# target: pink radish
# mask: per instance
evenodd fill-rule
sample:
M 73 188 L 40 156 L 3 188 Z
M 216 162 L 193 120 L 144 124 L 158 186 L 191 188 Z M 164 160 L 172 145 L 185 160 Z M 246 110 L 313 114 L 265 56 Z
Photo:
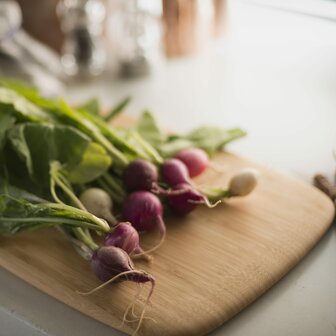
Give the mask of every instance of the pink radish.
M 209 159 L 208 155 L 204 150 L 197 148 L 192 148 L 188 149 L 185 149 L 179 152 L 175 155 L 175 159 L 176 158 L 183 162 L 186 166 L 188 170 L 190 177 L 195 177 L 199 175 L 205 171 L 209 164 Z

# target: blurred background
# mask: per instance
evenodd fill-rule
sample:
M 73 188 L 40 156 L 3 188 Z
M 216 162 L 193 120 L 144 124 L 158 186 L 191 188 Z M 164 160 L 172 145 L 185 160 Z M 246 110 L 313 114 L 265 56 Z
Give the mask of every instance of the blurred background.
M 0 5 L 0 76 L 20 78 L 37 86 L 47 96 L 64 97 L 74 104 L 96 96 L 105 110 L 125 96 L 132 95 L 133 101 L 127 112 L 136 117 L 145 107 L 153 110 L 165 128 L 184 131 L 202 123 L 215 123 L 224 126 L 240 125 L 249 131 L 249 138 L 233 145 L 234 150 L 307 179 L 321 169 L 329 175 L 333 174 L 332 150 L 336 140 L 332 124 L 336 124 L 335 110 L 336 102 L 336 1 L 328 0 L 109 0 L 1 0 Z
M 3 74 L 20 76 L 39 85 L 40 76 L 29 68 L 33 65 L 40 70 L 44 70 L 68 83 L 70 79 L 88 80 L 103 74 L 111 79 L 117 76 L 126 77 L 137 77 L 149 74 L 153 68 L 167 59 L 195 54 L 207 46 L 212 39 L 223 35 L 227 21 L 227 0 L 131 0 L 127 1 L 119 0 L 20 0 L 14 1 L 6 0 L 1 2 L 1 46 Z M 12 63 L 13 67 L 3 66 L 8 64 Z

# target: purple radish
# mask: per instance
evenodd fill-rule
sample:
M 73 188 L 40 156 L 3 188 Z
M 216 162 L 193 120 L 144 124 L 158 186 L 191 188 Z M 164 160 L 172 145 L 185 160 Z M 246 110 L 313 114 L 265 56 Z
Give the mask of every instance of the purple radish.
M 190 181 L 188 170 L 185 164 L 181 161 L 177 159 L 173 158 L 172 159 L 168 159 L 164 161 L 161 167 L 161 174 L 163 179 L 166 183 L 172 187 L 173 187 L 178 184 L 185 183 L 189 183 Z
M 131 281 L 139 283 L 143 283 L 150 282 L 153 284 L 155 283 L 155 279 L 149 274 L 143 271 L 138 271 L 134 269 L 134 265 L 129 256 L 123 249 L 117 247 L 111 246 L 103 246 L 98 249 L 94 251 L 91 259 L 91 267 L 98 279 L 104 282 L 108 281 L 118 276 L 119 281 Z
M 209 159 L 208 155 L 204 150 L 197 148 L 189 148 L 191 149 L 186 149 L 179 152 L 175 155 L 175 159 L 176 158 L 183 162 L 186 166 L 188 170 L 190 178 L 191 177 L 195 177 L 201 174 L 205 171 L 209 164 Z
M 158 183 L 158 174 L 156 166 L 150 162 L 142 159 L 138 159 L 130 163 L 125 169 L 123 175 L 123 181 L 125 186 L 127 190 L 131 192 L 136 191 L 150 191 L 156 194 L 168 196 L 169 195 L 174 192 L 171 190 L 166 190 L 160 187 Z
M 139 235 L 135 228 L 131 224 L 127 222 L 122 222 L 115 227 L 112 232 L 106 235 L 104 242 L 104 246 L 112 246 L 120 248 L 124 250 L 127 254 L 131 255 L 144 254 L 143 250 L 139 244 Z M 150 259 L 148 256 L 147 258 L 149 261 Z
M 139 159 L 130 163 L 125 169 L 123 175 L 123 181 L 125 186 L 127 190 L 131 192 L 135 191 L 144 190 L 148 191 L 152 190 L 153 186 L 157 184 L 158 180 L 158 174 L 156 166 L 152 163 L 145 160 Z
M 203 195 L 202 195 L 190 185 L 186 183 L 182 183 L 174 186 L 173 190 L 177 190 L 184 189 L 189 191 L 183 193 L 179 195 L 171 195 L 168 199 L 168 203 L 173 212 L 179 215 L 185 215 L 191 212 L 197 207 L 198 203 L 194 202 L 202 202 L 204 197 Z
M 219 201 L 214 204 L 210 204 L 209 200 L 192 186 L 186 183 L 182 183 L 174 186 L 173 190 L 184 190 L 184 192 L 180 194 L 173 194 L 168 197 L 168 203 L 173 212 L 179 215 L 186 215 L 192 211 L 200 204 L 204 204 L 211 208 L 215 206 L 222 201 Z
M 159 244 L 145 253 L 151 252 L 157 249 L 164 241 L 166 232 L 166 228 L 162 218 L 163 212 L 163 208 L 161 202 L 158 197 L 151 193 L 147 191 L 137 191 L 130 194 L 124 201 L 122 210 L 123 218 L 127 221 L 131 222 L 135 229 L 140 232 L 143 231 L 148 231 L 153 229 L 158 228 L 161 238 Z
M 162 222 L 162 218 L 163 210 L 162 205 L 158 197 L 147 191 L 137 191 L 132 193 L 126 198 L 124 202 L 122 211 L 124 219 L 132 223 L 133 226 L 139 231 L 147 231 L 152 229 L 158 226 L 161 232 L 165 230 Z
M 130 255 L 132 253 L 139 247 L 139 237 L 138 233 L 130 223 L 126 222 L 122 222 L 117 225 L 113 230 L 113 231 L 106 235 L 104 242 L 104 246 L 114 246 L 122 249 Z
M 94 251 L 91 260 L 91 267 L 96 276 L 104 283 L 88 292 L 77 292 L 80 294 L 85 295 L 89 295 L 97 291 L 113 282 L 122 281 L 131 281 L 140 284 L 150 282 L 151 287 L 142 310 L 138 323 L 133 335 L 135 335 L 141 326 L 144 317 L 145 311 L 150 301 L 151 296 L 153 293 L 155 285 L 155 278 L 151 275 L 144 271 L 136 270 L 130 258 L 126 252 L 120 248 L 112 246 L 103 246 Z M 127 320 L 127 316 L 129 309 L 133 307 L 138 299 L 138 295 L 136 295 L 134 300 L 125 311 L 124 315 L 123 322 Z

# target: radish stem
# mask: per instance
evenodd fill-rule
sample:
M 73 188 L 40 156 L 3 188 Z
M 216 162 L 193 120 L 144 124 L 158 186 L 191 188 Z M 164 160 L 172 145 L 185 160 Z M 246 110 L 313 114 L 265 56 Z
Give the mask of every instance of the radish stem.
M 93 250 L 96 250 L 99 246 L 95 243 L 91 237 L 92 236 L 88 234 L 81 228 L 74 228 L 73 231 L 77 238 L 80 240 Z
M 198 204 L 203 204 L 207 206 L 209 208 L 213 208 L 215 207 L 223 201 L 219 200 L 218 200 L 214 203 L 210 203 L 209 199 L 206 197 L 204 197 L 204 199 L 200 201 L 190 200 L 188 200 L 189 203 Z

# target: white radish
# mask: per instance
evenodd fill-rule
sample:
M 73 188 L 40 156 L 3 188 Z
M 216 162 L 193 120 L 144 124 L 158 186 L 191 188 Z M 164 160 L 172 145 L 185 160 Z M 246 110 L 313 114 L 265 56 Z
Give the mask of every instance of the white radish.
M 232 177 L 229 183 L 229 191 L 232 197 L 233 196 L 245 196 L 249 194 L 254 190 L 257 185 L 259 176 L 259 172 L 256 170 L 252 168 L 247 168 L 243 169 L 238 173 Z
M 111 225 L 116 225 L 116 220 L 112 214 L 113 202 L 111 198 L 108 193 L 104 190 L 99 188 L 88 188 L 81 194 L 79 198 L 82 203 L 87 210 L 89 212 L 100 218 L 104 219 Z

